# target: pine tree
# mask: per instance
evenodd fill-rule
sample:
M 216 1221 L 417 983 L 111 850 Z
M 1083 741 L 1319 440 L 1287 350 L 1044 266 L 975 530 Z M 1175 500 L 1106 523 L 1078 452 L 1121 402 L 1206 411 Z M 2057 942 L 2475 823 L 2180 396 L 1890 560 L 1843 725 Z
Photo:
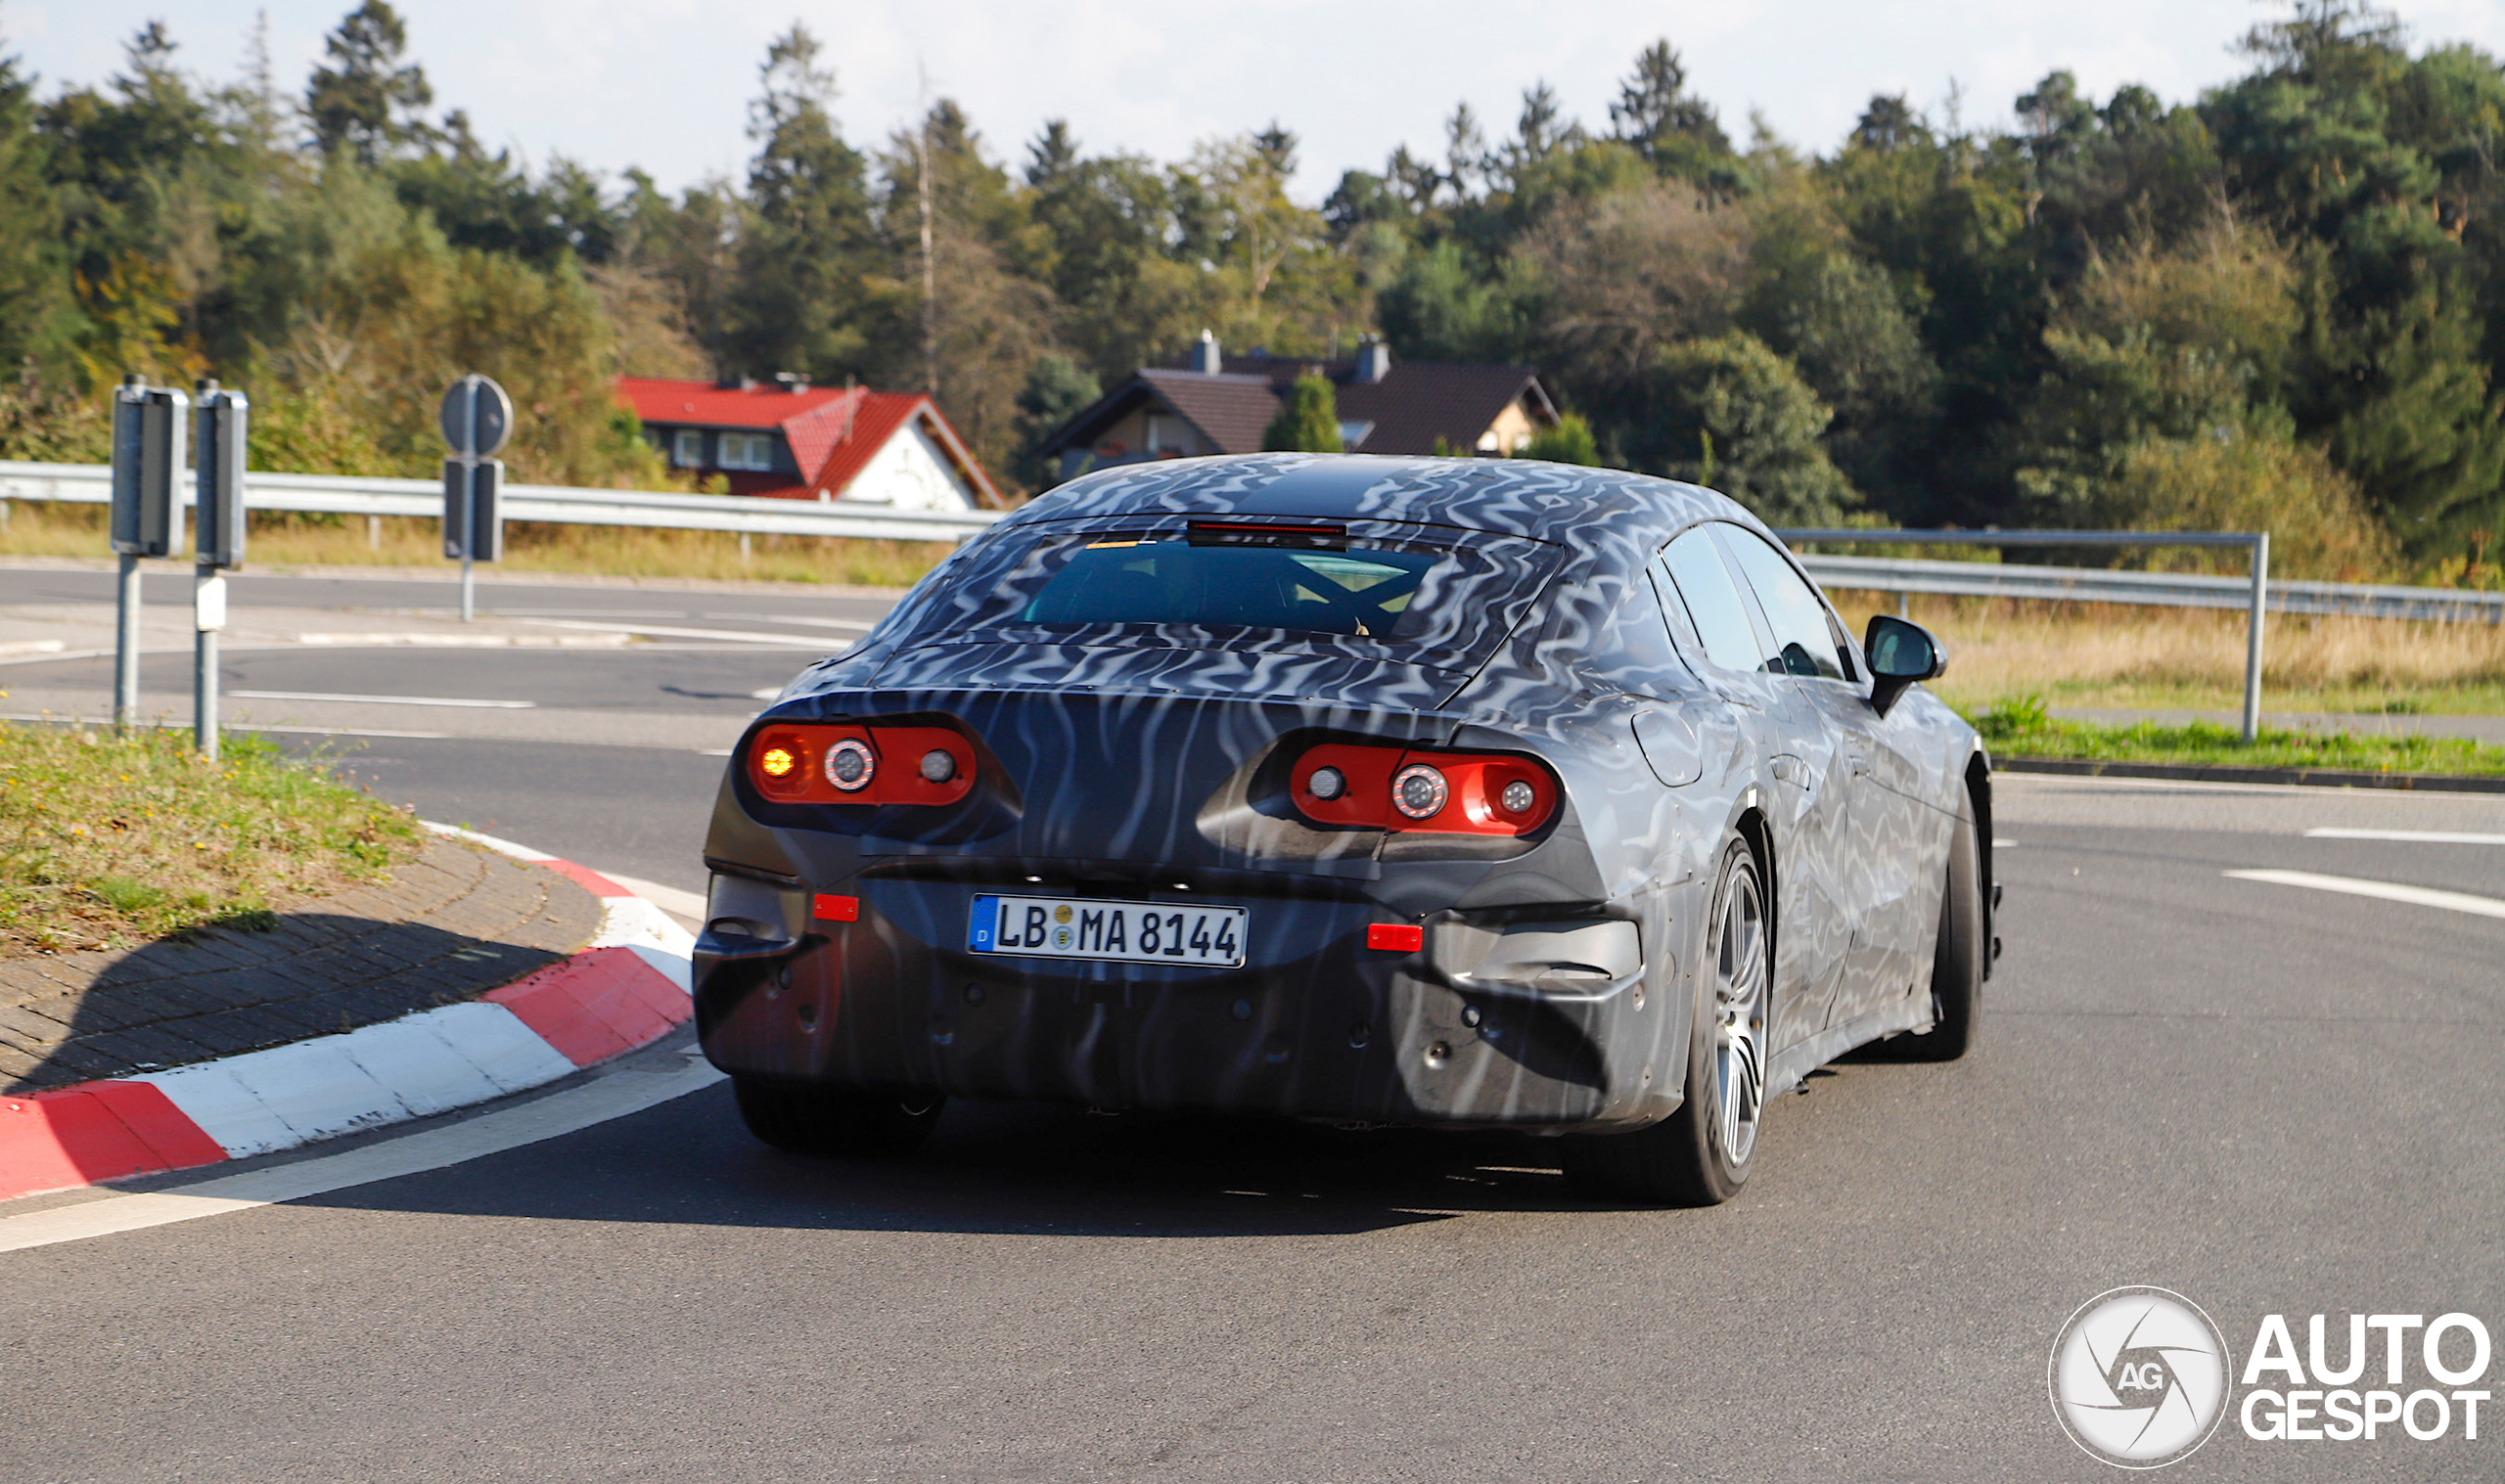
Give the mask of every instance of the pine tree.
M 1309 372 L 1294 381 L 1284 407 L 1263 433 L 1263 450 L 1340 453 L 1345 450 L 1336 410 L 1336 397 L 1332 383 L 1320 375 Z

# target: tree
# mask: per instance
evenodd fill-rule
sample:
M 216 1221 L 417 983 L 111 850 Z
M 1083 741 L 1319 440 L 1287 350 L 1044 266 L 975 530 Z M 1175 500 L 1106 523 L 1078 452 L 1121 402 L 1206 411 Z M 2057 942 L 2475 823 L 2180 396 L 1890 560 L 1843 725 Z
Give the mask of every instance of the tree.
M 1662 351 L 1650 370 L 1655 410 L 1634 449 L 1647 468 L 1714 487 L 1744 504 L 1771 525 L 1803 526 L 1836 525 L 1858 499 L 1817 442 L 1831 416 L 1789 364 L 1747 332 L 1735 331 L 1714 337 L 1681 342 Z
M 1615 137 L 1635 149 L 1660 173 L 1693 182 L 1719 196 L 1733 195 L 1744 186 L 1740 163 L 1710 106 L 1688 92 L 1681 55 L 1663 38 L 1638 54 L 1633 73 L 1621 82 L 1619 97 L 1609 106 Z
M 1340 430 L 1333 384 L 1321 375 L 1309 372 L 1297 378 L 1279 414 L 1264 430 L 1262 448 L 1267 451 L 1344 452 L 1345 446 Z
M 387 0 L 366 0 L 325 38 L 325 51 L 332 64 L 313 71 L 306 92 L 305 112 L 313 127 L 317 146 L 325 155 L 345 150 L 359 163 L 369 167 L 410 145 L 428 142 L 434 136 L 419 115 L 433 101 L 433 91 L 420 67 L 399 65 L 407 43 L 405 23 Z
M 873 236 L 864 159 L 838 134 L 830 109 L 836 93 L 835 73 L 819 66 L 820 43 L 797 22 L 771 43 L 760 70 L 761 95 L 751 105 L 749 135 L 758 146 L 749 171 L 745 205 L 754 225 L 741 236 L 736 273 L 727 294 L 725 351 L 734 368 L 753 374 L 796 372 L 830 381 L 860 369 L 868 343 L 860 322 L 873 308 L 867 283 Z
M 1566 413 L 1554 427 L 1539 429 L 1516 454 L 1520 457 L 1581 466 L 1599 466 L 1602 462 L 1590 424 L 1578 414 Z
M 1019 454 L 1013 472 L 1027 486 L 1040 489 L 1058 481 L 1059 470 L 1038 452 L 1040 441 L 1104 395 L 1100 381 L 1061 353 L 1047 353 L 1034 360 L 1017 399 L 1018 417 L 1016 427 Z
M 0 378 L 13 377 L 20 366 L 53 360 L 64 347 L 75 324 L 62 243 L 60 202 L 45 171 L 47 149 L 33 128 L 32 82 L 21 76 L 15 57 L 0 56 Z

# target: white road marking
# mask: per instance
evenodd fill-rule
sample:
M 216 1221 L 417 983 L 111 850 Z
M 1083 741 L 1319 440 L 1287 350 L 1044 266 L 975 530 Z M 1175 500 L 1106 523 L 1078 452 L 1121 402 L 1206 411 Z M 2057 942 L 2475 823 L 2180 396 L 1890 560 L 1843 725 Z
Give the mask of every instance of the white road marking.
M 730 757 L 733 753 L 733 749 L 727 748 L 708 748 L 705 749 L 697 749 L 698 755 L 723 757 Z
M 537 703 L 525 700 L 462 698 L 252 690 L 229 690 L 222 693 L 229 697 L 352 703 L 370 703 L 454 707 L 525 709 L 536 707 Z
M 289 1201 L 444 1167 L 569 1134 L 701 1090 L 723 1079 L 710 1065 L 697 1064 L 666 1072 L 620 1071 L 570 1090 L 478 1117 L 336 1154 L 205 1181 L 159 1192 L 121 1195 L 0 1219 L 0 1253 L 78 1240 Z
M 435 732 L 244 724 L 225 728 L 230 732 L 250 732 L 277 734 L 416 740 L 448 740 L 453 735 Z M 0 721 L 72 724 L 89 719 L 59 713 L 0 713 Z M 159 719 L 143 721 L 138 724 L 169 730 L 192 730 L 194 722 Z M 92 725 L 103 726 L 109 724 L 109 717 L 92 718 Z
M 2019 841 L 2010 838 L 2000 837 L 1995 837 L 1992 842 L 1994 848 L 2012 848 L 2019 846 Z
M 2505 900 L 2380 881 L 2283 870 L 2225 871 L 2228 877 L 2361 896 L 2505 920 Z
M 665 626 L 646 624 L 606 624 L 561 619 L 532 619 L 527 621 L 549 626 L 608 633 L 724 640 L 738 643 L 804 648 L 823 652 L 836 652 L 848 646 L 841 641 L 831 645 L 827 640 L 814 636 Z
M 783 688 L 773 687 L 758 690 L 751 693 L 751 698 L 764 700 L 774 700 L 782 695 Z
M 608 871 L 599 871 L 600 875 L 677 916 L 701 922 L 706 913 L 706 899 L 702 894 Z
M 28 655 L 59 656 L 67 650 L 66 642 L 59 640 L 35 640 L 0 642 L 0 656 Z
M 301 633 L 296 638 L 300 645 L 322 647 L 400 647 L 467 649 L 487 648 L 622 647 L 636 630 L 606 630 L 592 634 L 578 635 L 415 633 Z
M 815 627 L 851 630 L 865 632 L 874 625 L 864 621 L 799 617 L 788 617 L 777 615 L 755 615 L 771 621 L 792 623 Z M 715 615 L 707 614 L 706 617 L 728 617 L 734 615 Z
M 2326 827 L 2306 830 L 2306 837 L 2406 842 L 2485 845 L 2505 845 L 2505 833 L 2489 833 L 2339 828 Z

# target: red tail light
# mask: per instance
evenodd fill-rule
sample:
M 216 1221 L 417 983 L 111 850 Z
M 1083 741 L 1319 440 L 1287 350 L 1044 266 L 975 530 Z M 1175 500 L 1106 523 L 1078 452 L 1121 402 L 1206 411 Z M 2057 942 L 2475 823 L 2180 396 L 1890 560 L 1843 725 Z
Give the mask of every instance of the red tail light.
M 927 727 L 776 724 L 757 731 L 747 748 L 747 772 L 757 792 L 777 802 L 943 805 L 962 800 L 973 785 L 978 767 L 971 740 L 950 728 Z
M 1506 754 L 1452 753 L 1362 744 L 1327 743 L 1310 748 L 1295 763 L 1291 787 L 1297 807 L 1317 823 L 1396 831 L 1519 835 L 1544 825 L 1558 807 L 1559 786 L 1545 767 L 1527 758 Z

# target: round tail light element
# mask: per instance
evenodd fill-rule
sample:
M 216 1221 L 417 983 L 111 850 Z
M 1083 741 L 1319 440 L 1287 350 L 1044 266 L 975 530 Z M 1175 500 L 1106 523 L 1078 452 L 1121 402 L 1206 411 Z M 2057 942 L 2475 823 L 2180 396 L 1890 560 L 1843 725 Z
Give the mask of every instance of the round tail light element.
M 1450 793 L 1444 775 L 1437 768 L 1425 764 L 1413 764 L 1400 770 L 1391 783 L 1392 803 L 1402 815 L 1413 820 L 1428 820 L 1442 811 Z
M 848 792 L 855 792 L 868 786 L 876 772 L 876 756 L 866 743 L 856 739 L 843 739 L 829 748 L 825 756 L 824 771 L 827 781 L 837 788 Z
M 758 769 L 770 778 L 783 779 L 792 773 L 797 761 L 789 749 L 781 747 L 770 747 L 758 756 Z
M 1500 803 L 1507 812 L 1518 815 L 1529 813 L 1537 803 L 1537 793 L 1532 785 L 1526 781 L 1518 779 L 1505 785 L 1500 794 Z
M 1345 791 L 1346 784 L 1344 775 L 1337 768 L 1325 766 L 1315 770 L 1307 781 L 1306 786 L 1308 791 L 1314 798 L 1327 801 L 1337 799 Z
M 934 785 L 944 785 L 956 777 L 957 763 L 954 755 L 944 748 L 933 748 L 926 752 L 920 761 L 920 773 L 923 779 Z

